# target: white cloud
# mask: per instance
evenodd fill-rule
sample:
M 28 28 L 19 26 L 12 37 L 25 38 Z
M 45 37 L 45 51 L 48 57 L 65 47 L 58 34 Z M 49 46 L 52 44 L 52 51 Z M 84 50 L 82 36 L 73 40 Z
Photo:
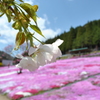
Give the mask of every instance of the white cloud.
M 24 0 L 25 3 L 33 4 L 34 0 Z
M 58 29 L 54 30 L 50 28 L 45 27 L 48 25 L 50 25 L 50 23 L 46 14 L 45 13 L 43 18 L 38 18 L 38 25 L 42 32 L 45 37 L 45 38 L 39 35 L 40 34 L 35 34 L 35 35 L 39 40 L 44 41 L 50 38 L 54 38 L 56 36 L 60 33 L 61 33 L 61 29 Z M 36 40 L 36 42 L 37 42 L 37 41 Z
M 1 21 L 0 26 L 0 43 L 10 43 L 14 42 L 17 31 L 11 28 L 11 24 L 7 22 L 7 18 L 4 16 L 0 18 L 0 23 Z
M 0 43 L 7 44 L 7 41 L 3 40 L 5 39 L 0 39 Z
M 50 25 L 50 23 L 46 14 L 44 14 L 44 19 L 46 20 L 46 24 L 49 25 Z
M 35 35 L 35 38 L 36 36 L 39 40 L 44 41 L 50 38 L 54 38 L 56 36 L 60 33 L 61 33 L 61 30 L 59 29 L 55 30 L 49 29 L 45 29 L 43 30 L 42 31 L 42 32 L 45 37 L 45 38 L 41 36 L 38 34 Z M 38 43 L 35 39 L 35 43 L 37 44 Z
M 0 26 L 0 35 L 1 33 L 0 40 L 0 45 L 1 43 L 4 44 L 10 44 L 15 43 L 15 39 L 17 31 L 12 28 L 11 26 L 12 25 L 7 22 L 7 18 L 4 16 L 0 18 L 0 23 L 1 21 Z M 59 29 L 54 30 L 50 28 L 47 28 L 47 25 L 50 25 L 50 23 L 47 16 L 46 15 L 45 13 L 43 18 L 39 17 L 41 18 L 38 18 L 38 25 L 42 32 L 45 37 L 44 39 L 42 36 L 41 36 L 37 34 L 34 35 L 40 40 L 43 41 L 45 41 L 46 39 L 53 38 L 59 34 L 60 32 L 61 34 L 61 30 Z M 38 42 L 36 40 L 33 42 Z

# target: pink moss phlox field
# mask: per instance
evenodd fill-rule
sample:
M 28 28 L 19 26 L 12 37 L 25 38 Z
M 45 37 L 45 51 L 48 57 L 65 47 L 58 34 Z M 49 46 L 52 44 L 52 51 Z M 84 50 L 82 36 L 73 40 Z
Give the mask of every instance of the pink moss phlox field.
M 93 100 L 100 100 L 100 94 L 99 96 L 100 90 L 100 77 L 99 75 L 95 77 L 87 79 L 87 80 L 80 82 L 74 84 L 69 86 L 64 86 L 67 84 L 70 83 L 74 82 L 76 80 L 80 80 L 91 75 L 93 75 L 99 73 L 100 73 L 100 57 L 87 57 L 83 58 L 79 58 L 71 59 L 59 60 L 53 63 L 45 65 L 46 66 L 40 66 L 40 68 L 35 71 L 31 72 L 30 72 L 27 70 L 22 70 L 24 71 L 20 74 L 17 74 L 17 73 L 19 69 L 14 66 L 7 67 L 0 67 L 0 93 L 5 94 L 7 94 L 8 97 L 15 100 L 18 99 L 22 98 L 22 100 L 84 100 L 88 98 L 88 100 L 92 100 L 91 98 L 95 98 Z M 57 88 L 59 87 L 62 87 L 62 88 L 61 88 L 57 90 L 53 90 L 50 89 Z M 52 91 L 48 92 L 45 92 L 46 90 L 50 90 Z M 43 94 L 42 91 L 44 91 L 44 92 Z M 37 94 L 38 93 L 40 94 Z M 33 95 L 35 96 L 32 96 Z
M 79 82 L 74 84 L 70 86 L 66 86 L 57 90 L 52 90 L 54 91 L 47 92 L 43 94 L 33 96 L 21 99 L 22 100 L 86 100 L 84 99 L 89 100 L 100 100 L 100 94 L 99 96 L 100 88 L 100 87 L 95 86 L 89 82 L 87 81 L 81 81 L 83 82 Z

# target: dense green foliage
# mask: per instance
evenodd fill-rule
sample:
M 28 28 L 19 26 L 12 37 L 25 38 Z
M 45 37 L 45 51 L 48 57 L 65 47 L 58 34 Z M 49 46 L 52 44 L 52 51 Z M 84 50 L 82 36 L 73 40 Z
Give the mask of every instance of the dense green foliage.
M 69 31 L 68 32 L 64 32 L 60 35 L 55 37 L 56 38 L 50 39 L 49 39 L 44 43 L 51 43 L 55 41 L 55 40 L 59 38 L 64 40 L 64 43 L 60 46 L 60 50 L 61 49 L 63 53 L 65 53 L 72 49 L 83 48 L 83 47 L 87 47 L 91 49 L 96 48 L 94 47 L 99 47 L 100 45 L 100 20 L 95 20 L 87 23 L 83 26 L 79 26 L 75 28 L 71 27 Z

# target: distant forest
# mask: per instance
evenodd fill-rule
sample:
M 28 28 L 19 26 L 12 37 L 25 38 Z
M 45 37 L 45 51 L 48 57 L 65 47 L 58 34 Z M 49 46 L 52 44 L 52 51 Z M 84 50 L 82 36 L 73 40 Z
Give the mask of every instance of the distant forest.
M 80 48 L 88 47 L 90 49 L 94 49 L 95 47 L 99 47 L 100 49 L 100 20 L 95 20 L 87 23 L 83 26 L 79 26 L 75 28 L 71 27 L 69 31 L 68 32 L 64 31 L 61 35 L 56 36 L 55 38 L 49 39 L 46 41 L 44 42 L 47 43 L 52 43 L 58 39 L 59 38 L 64 40 L 64 42 L 60 47 L 61 50 L 64 55 L 66 53 L 70 50 Z

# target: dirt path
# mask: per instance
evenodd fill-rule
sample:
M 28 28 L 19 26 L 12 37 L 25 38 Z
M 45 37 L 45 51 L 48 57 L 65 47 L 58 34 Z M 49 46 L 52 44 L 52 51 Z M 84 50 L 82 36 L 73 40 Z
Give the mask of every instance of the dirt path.
M 12 100 L 8 98 L 7 97 L 0 94 L 0 100 Z

